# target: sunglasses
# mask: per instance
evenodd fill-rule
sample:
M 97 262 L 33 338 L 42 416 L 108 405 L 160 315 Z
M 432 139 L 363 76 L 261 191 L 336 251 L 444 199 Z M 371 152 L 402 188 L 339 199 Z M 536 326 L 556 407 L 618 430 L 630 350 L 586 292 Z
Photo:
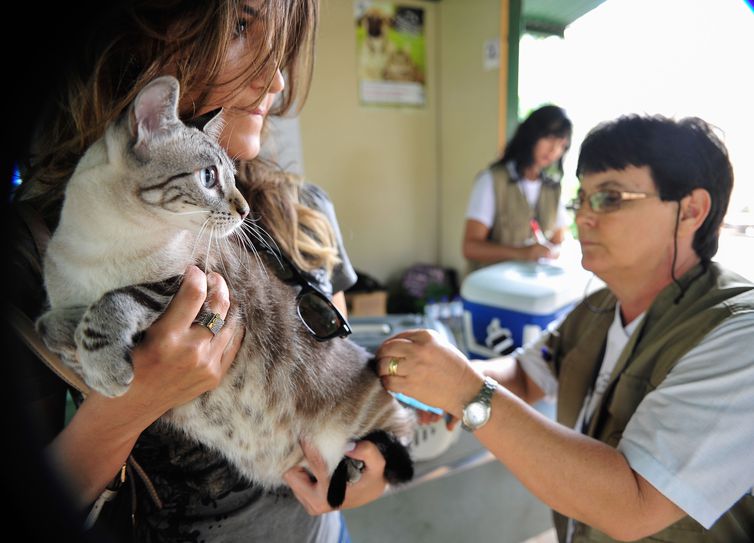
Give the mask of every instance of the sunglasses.
M 587 197 L 585 193 L 580 190 L 577 196 L 566 207 L 569 211 L 578 212 L 587 201 L 589 206 L 594 213 L 608 213 L 616 211 L 620 209 L 624 201 L 631 201 L 644 199 L 658 196 L 657 194 L 636 192 L 627 192 L 615 190 L 604 190 L 593 193 Z
M 288 284 L 302 287 L 296 298 L 296 304 L 298 317 L 305 326 L 310 334 L 318 341 L 325 341 L 337 337 L 345 337 L 352 333 L 351 327 L 338 309 L 328 297 L 308 280 L 296 266 L 292 264 L 285 255 L 266 246 L 255 244 L 254 247 L 260 251 L 266 258 L 270 267 L 280 280 Z

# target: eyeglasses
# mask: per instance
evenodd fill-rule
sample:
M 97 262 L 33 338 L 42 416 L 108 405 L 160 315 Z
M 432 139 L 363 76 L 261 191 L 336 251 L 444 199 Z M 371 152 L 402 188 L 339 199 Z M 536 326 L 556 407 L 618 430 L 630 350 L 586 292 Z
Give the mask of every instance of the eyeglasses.
M 615 190 L 602 190 L 591 194 L 587 197 L 583 191 L 579 191 L 577 197 L 572 200 L 566 207 L 573 212 L 578 212 L 584 205 L 588 201 L 591 210 L 596 213 L 608 213 L 616 211 L 621 208 L 623 202 L 644 199 L 658 196 L 657 194 L 636 192 L 627 192 Z
M 345 318 L 329 298 L 306 278 L 281 252 L 274 251 L 269 247 L 254 243 L 254 247 L 262 252 L 267 259 L 270 267 L 283 282 L 293 285 L 299 285 L 301 289 L 296 298 L 296 304 L 298 317 L 305 326 L 310 334 L 318 341 L 325 341 L 337 337 L 345 337 L 352 333 L 350 326 Z

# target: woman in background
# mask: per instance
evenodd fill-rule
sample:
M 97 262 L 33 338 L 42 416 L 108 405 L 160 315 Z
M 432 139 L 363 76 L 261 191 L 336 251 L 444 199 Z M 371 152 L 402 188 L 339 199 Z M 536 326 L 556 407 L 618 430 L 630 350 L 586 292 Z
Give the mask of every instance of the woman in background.
M 557 256 L 554 246 L 562 242 L 568 222 L 565 209 L 560 200 L 561 188 L 559 181 L 563 174 L 562 160 L 571 143 L 572 125 L 562 108 L 553 105 L 546 105 L 534 111 L 519 125 L 500 158 L 477 176 L 468 205 L 463 243 L 463 254 L 472 269 L 508 260 L 536 261 L 540 258 L 553 258 Z

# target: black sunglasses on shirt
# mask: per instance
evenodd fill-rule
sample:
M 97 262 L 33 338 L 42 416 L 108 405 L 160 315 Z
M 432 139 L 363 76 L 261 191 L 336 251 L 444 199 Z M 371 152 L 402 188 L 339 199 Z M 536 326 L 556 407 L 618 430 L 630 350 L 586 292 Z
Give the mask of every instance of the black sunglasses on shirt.
M 284 283 L 302 287 L 296 298 L 296 304 L 298 316 L 309 332 L 318 341 L 325 341 L 337 337 L 346 337 L 352 333 L 350 326 L 345 318 L 327 295 L 309 281 L 297 267 L 280 251 L 276 251 L 265 245 L 254 243 L 254 247 L 267 258 L 269 266 Z

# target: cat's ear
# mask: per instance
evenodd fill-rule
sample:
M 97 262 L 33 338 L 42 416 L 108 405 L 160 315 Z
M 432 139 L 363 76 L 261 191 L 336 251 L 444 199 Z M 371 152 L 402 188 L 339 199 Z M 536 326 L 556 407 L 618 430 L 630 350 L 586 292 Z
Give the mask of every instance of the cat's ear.
M 129 116 L 129 127 L 135 149 L 143 148 L 148 142 L 170 130 L 171 126 L 180 122 L 177 111 L 179 96 L 179 83 L 173 76 L 163 76 L 155 79 L 146 85 L 138 94 L 131 108 Z
M 214 117 L 213 117 L 204 125 L 203 132 L 216 142 L 219 142 L 220 137 L 223 129 L 225 125 L 225 121 L 223 117 L 223 109 L 219 109 Z

